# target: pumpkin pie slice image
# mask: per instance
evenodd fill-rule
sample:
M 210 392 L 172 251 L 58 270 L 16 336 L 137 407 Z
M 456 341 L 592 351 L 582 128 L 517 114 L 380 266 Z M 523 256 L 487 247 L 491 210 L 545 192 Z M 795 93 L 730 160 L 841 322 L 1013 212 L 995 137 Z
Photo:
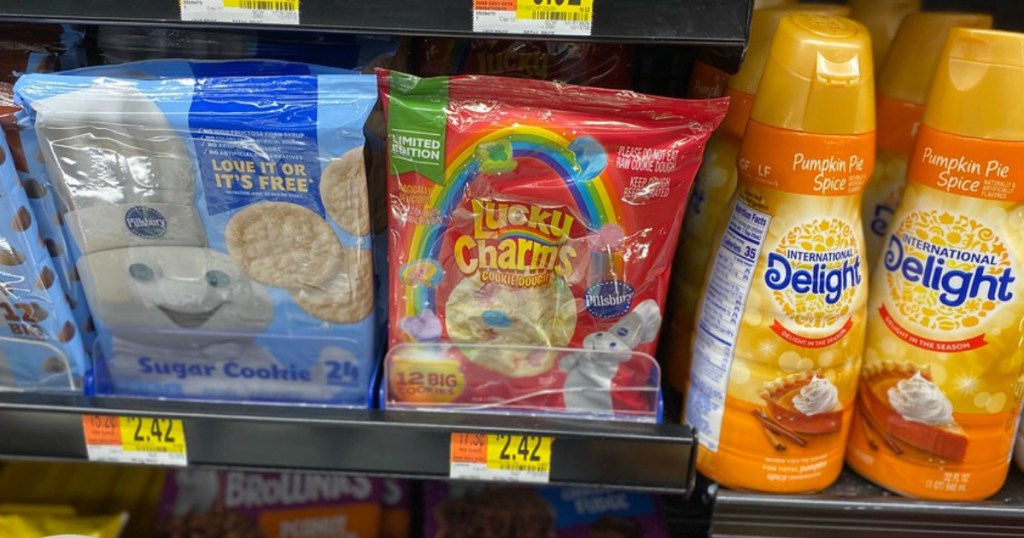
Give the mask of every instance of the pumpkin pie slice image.
M 779 378 L 767 383 L 760 389 L 760 396 L 764 399 L 771 418 L 794 432 L 804 434 L 824 434 L 840 431 L 843 412 L 842 404 L 838 400 L 838 391 L 832 383 L 815 371 L 808 371 Z
M 964 429 L 956 423 L 952 415 L 952 404 L 932 380 L 929 367 L 906 362 L 885 361 L 865 366 L 862 375 L 861 401 L 872 422 L 900 442 L 948 461 L 963 461 L 969 441 Z

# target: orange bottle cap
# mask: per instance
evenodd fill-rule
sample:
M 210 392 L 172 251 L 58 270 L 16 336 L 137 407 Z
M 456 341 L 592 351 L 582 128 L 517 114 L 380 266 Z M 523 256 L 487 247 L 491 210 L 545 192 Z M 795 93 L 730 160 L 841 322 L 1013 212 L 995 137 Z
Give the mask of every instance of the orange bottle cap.
M 984 14 L 929 12 L 921 12 L 908 15 L 904 20 L 892 44 L 884 65 L 880 70 L 877 83 L 879 95 L 906 102 L 922 105 L 926 103 L 931 83 L 950 30 L 959 27 L 982 28 L 992 28 L 992 17 Z
M 861 22 L 869 29 L 872 39 L 872 48 L 877 68 L 881 67 L 890 47 L 892 41 L 902 21 L 906 15 L 920 10 L 921 0 L 850 0 L 851 17 Z
M 861 134 L 875 131 L 874 82 L 870 35 L 864 26 L 849 19 L 806 12 L 788 14 L 780 21 L 753 107 L 751 118 L 767 125 L 794 131 L 821 134 Z
M 849 7 L 837 5 L 809 3 L 757 9 L 753 12 L 747 53 L 738 73 L 729 78 L 727 95 L 732 99 L 728 113 L 722 125 L 722 129 L 738 137 L 743 137 L 753 101 L 766 65 L 774 36 L 780 20 L 787 14 L 804 11 L 833 15 L 844 16 L 849 13 Z
M 729 78 L 728 87 L 738 91 L 752 95 L 756 94 L 779 22 L 784 16 L 794 12 L 809 11 L 830 15 L 843 16 L 849 13 L 849 8 L 845 6 L 825 4 L 815 4 L 811 3 L 755 10 L 752 17 L 747 53 L 738 73 Z
M 936 72 L 923 122 L 926 126 L 948 133 L 968 137 L 1009 141 L 1024 141 L 1024 107 L 1020 106 L 1020 89 L 1024 87 L 1024 34 L 973 28 L 958 28 L 951 31 Z

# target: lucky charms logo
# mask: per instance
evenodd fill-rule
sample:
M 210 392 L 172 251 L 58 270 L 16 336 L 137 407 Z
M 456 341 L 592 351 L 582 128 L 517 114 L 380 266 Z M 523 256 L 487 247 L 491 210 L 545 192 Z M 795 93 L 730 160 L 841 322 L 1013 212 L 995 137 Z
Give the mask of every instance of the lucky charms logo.
M 563 209 L 526 204 L 515 204 L 486 200 L 472 199 L 471 203 L 473 214 L 473 231 L 471 235 L 461 235 L 455 242 L 455 262 L 460 270 L 468 275 L 481 271 L 493 271 L 537 275 L 534 280 L 509 282 L 514 285 L 523 286 L 545 285 L 553 273 L 564 277 L 572 273 L 573 263 L 578 253 L 575 248 L 566 243 L 576 218 Z M 485 280 L 499 280 L 485 275 L 481 276 Z

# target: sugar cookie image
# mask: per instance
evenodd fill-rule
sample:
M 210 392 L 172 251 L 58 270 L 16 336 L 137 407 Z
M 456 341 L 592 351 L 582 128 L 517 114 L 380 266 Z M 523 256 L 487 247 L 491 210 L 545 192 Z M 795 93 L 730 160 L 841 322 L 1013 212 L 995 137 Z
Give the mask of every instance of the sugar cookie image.
M 138 247 L 130 249 L 117 249 L 91 254 L 80 259 L 78 264 L 89 305 L 93 315 L 120 338 L 143 339 L 151 343 L 161 339 L 169 346 L 181 346 L 182 329 L 189 329 L 187 340 L 191 344 L 205 333 L 225 341 L 229 335 L 250 335 L 265 330 L 274 315 L 270 297 L 264 287 L 246 276 L 227 255 L 211 249 L 199 247 Z
M 303 287 L 291 292 L 292 299 L 304 310 L 317 318 L 335 323 L 353 323 L 366 317 L 373 310 L 373 277 L 371 253 L 367 250 L 356 249 L 343 246 L 339 272 L 327 282 L 321 285 Z
M 353 235 L 360 236 L 367 234 L 370 230 L 366 170 L 362 145 L 349 151 L 329 164 L 323 171 L 320 188 L 322 202 L 329 216 L 342 228 Z
M 495 349 L 468 353 L 471 361 L 482 367 L 513 377 L 526 377 L 540 374 L 551 368 L 558 354 L 549 352 L 529 353 L 513 349 L 502 350 L 499 346 L 565 347 L 575 331 L 577 316 L 576 302 L 569 287 L 561 278 L 553 276 L 548 284 L 529 288 L 513 288 L 495 283 L 484 283 L 475 278 L 464 278 L 453 290 L 448 298 L 445 311 L 445 324 L 449 338 L 455 343 L 498 345 Z
M 292 289 L 325 285 L 339 272 L 342 259 L 342 247 L 334 231 L 327 222 L 311 210 L 295 204 L 280 202 L 263 202 L 245 208 L 232 217 L 225 228 L 225 239 L 230 256 L 251 278 L 268 285 Z

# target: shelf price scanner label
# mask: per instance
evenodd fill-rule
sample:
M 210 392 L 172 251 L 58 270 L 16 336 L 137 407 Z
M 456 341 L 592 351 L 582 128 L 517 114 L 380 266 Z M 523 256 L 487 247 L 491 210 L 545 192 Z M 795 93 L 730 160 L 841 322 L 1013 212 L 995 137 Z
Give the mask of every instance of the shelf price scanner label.
M 506 434 L 483 434 L 453 433 L 451 437 L 450 478 L 461 479 L 526 483 L 548 483 L 551 466 L 551 448 L 554 438 L 541 436 Z
M 507 34 L 585 36 L 591 35 L 594 9 L 594 0 L 473 0 L 473 32 Z
M 86 446 L 90 461 L 176 466 L 187 466 L 186 442 L 182 421 L 178 419 L 149 417 L 126 417 L 95 415 L 84 415 L 82 419 Z
M 300 0 L 180 0 L 181 20 L 188 22 L 211 22 L 247 24 L 298 25 L 300 17 Z

